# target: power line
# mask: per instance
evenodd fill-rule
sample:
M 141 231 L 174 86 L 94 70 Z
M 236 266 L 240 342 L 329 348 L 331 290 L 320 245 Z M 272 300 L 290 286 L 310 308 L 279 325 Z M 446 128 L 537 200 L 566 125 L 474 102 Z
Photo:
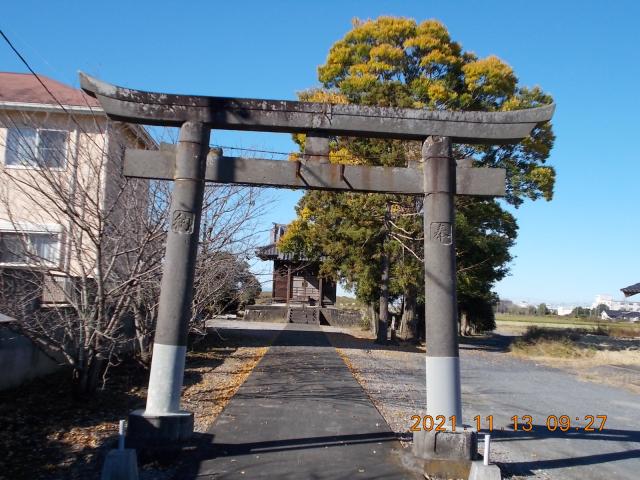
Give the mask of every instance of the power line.
M 42 80 L 40 77 L 33 69 L 21 53 L 17 49 L 6 35 L 2 29 L 0 29 L 0 34 L 8 45 L 44 89 L 64 112 L 67 114 L 81 131 L 86 134 L 89 139 L 101 150 L 104 148 L 97 144 L 97 143 L 80 124 L 72 113 L 68 111 L 62 103 L 58 99 Z M 90 105 L 86 104 L 91 109 Z
M 69 112 L 42 80 L 19 51 L 17 49 L 3 31 L 0 28 L 0 34 L 9 46 L 45 90 L 63 111 L 70 116 L 79 129 L 85 133 L 87 133 L 75 118 L 73 114 Z M 265 153 L 274 155 L 289 156 L 296 153 L 294 152 L 284 152 L 231 146 L 213 145 L 220 148 L 259 153 Z M 354 158 L 361 158 L 371 160 L 381 160 L 383 156 L 351 155 Z M 382 118 L 363 114 L 359 115 L 360 116 L 371 118 Z M 98 146 L 96 142 L 92 139 L 91 139 L 96 146 Z M 307 113 L 319 113 L 317 112 L 304 112 Z M 401 157 L 395 157 L 394 161 Z
M 66 76 L 66 72 L 61 71 L 58 67 L 50 62 L 34 45 L 29 43 L 26 39 L 20 36 L 15 30 L 13 31 L 7 30 L 6 36 L 10 35 L 13 39 L 27 48 L 35 54 L 50 70 L 55 71 L 61 79 Z M 6 31 L 6 25 L 5 28 Z
M 256 149 L 243 147 L 222 145 L 214 144 L 213 147 L 224 149 L 243 151 L 258 153 L 265 153 L 275 155 L 287 156 L 294 155 L 303 155 L 303 152 L 283 152 L 270 150 L 260 149 Z M 360 155 L 350 154 L 350 158 L 359 158 L 373 160 L 381 160 L 385 157 L 380 156 Z M 392 158 L 393 160 L 397 160 L 401 158 L 398 156 Z
M 244 151 L 259 153 L 266 153 L 270 154 L 288 156 L 296 152 L 283 152 L 267 150 L 260 149 L 256 149 L 241 147 L 234 146 L 220 145 L 214 144 L 213 146 L 218 148 L 225 149 Z
M 32 68 L 26 60 L 16 48 L 13 44 L 0 28 L 0 34 L 4 39 L 9 46 L 27 68 L 51 97 L 55 100 L 58 105 L 62 108 L 65 113 L 70 114 L 51 91 L 45 84 Z

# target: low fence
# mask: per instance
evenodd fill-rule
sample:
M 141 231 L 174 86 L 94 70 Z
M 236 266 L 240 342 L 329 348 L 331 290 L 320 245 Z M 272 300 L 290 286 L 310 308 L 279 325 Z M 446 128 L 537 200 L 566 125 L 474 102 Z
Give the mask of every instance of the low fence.
M 16 320 L 0 313 L 0 390 L 4 390 L 18 386 L 24 382 L 53 372 L 59 369 L 60 365 L 44 353 L 26 337 L 9 328 L 10 324 Z

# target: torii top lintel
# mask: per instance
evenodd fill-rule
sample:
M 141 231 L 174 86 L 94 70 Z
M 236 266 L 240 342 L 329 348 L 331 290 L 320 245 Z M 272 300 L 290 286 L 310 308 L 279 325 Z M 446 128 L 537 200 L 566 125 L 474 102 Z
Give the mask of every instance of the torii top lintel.
M 431 135 L 450 137 L 454 142 L 475 144 L 480 143 L 496 144 L 515 143 L 526 137 L 537 124 L 550 120 L 555 108 L 554 104 L 529 109 L 503 112 L 451 111 L 364 106 L 347 104 L 331 104 L 290 101 L 181 95 L 145 92 L 111 85 L 80 72 L 81 89 L 99 100 L 106 114 L 113 119 L 127 122 L 151 125 L 178 126 L 187 121 L 202 122 L 215 129 L 305 133 L 313 132 L 318 134 L 422 140 Z

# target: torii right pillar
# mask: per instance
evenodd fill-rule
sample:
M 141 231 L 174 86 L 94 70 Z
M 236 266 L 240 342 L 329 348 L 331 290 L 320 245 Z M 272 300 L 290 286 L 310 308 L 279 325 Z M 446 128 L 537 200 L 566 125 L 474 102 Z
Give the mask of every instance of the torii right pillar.
M 466 478 L 470 467 L 477 454 L 477 432 L 462 426 L 461 389 L 457 321 L 455 227 L 456 162 L 453 158 L 450 137 L 429 136 L 424 143 L 422 153 L 425 193 L 423 209 L 424 225 L 425 313 L 426 357 L 426 411 L 435 421 L 432 431 L 423 431 L 414 433 L 414 454 L 425 460 L 425 472 L 432 478 Z M 444 419 L 444 431 L 436 431 L 435 425 L 441 424 Z

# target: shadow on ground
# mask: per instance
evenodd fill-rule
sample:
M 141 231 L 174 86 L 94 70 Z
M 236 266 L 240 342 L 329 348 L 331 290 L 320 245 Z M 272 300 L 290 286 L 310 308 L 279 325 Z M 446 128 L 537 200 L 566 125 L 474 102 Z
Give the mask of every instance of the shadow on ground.
M 0 451 L 0 479 L 31 479 L 88 478 L 98 470 L 105 450 L 115 444 L 118 420 L 126 417 L 127 412 L 142 405 L 142 400 L 136 389 L 146 374 L 135 365 L 121 365 L 107 389 L 98 392 L 90 399 L 82 401 L 74 400 L 71 395 L 71 373 L 65 370 L 5 392 L 0 393 Z
M 196 459 L 210 459 L 222 457 L 238 456 L 274 452 L 279 452 L 330 447 L 388 442 L 398 440 L 398 436 L 392 432 L 374 432 L 369 433 L 342 435 L 333 435 L 254 442 L 238 443 L 214 443 L 215 434 L 195 434 L 193 442 L 189 442 L 190 448 L 198 447 L 198 454 L 185 454 L 185 461 L 188 455 L 189 460 Z
M 466 337 L 459 337 L 460 351 L 479 351 L 501 353 L 510 351 L 510 347 L 512 343 L 517 337 L 497 334 L 491 334 L 487 335 L 481 335 Z
M 302 324 L 282 324 L 286 326 L 287 336 L 281 338 L 282 346 L 314 347 L 327 345 L 318 339 L 326 335 L 330 340 L 332 345 L 339 348 L 354 348 L 370 350 L 384 350 L 414 352 L 424 352 L 416 342 L 410 342 L 390 341 L 386 344 L 379 344 L 368 338 L 364 338 L 344 332 L 315 330 L 316 335 L 309 335 L 311 331 L 309 326 Z M 271 330 L 261 329 L 259 324 L 246 326 L 247 322 L 241 322 L 245 325 L 230 328 L 226 326 L 209 326 L 208 330 L 226 339 L 239 339 L 252 342 L 252 346 L 270 346 L 275 336 L 279 334 L 281 330 Z
M 533 476 L 540 470 L 550 470 L 570 467 L 598 465 L 621 460 L 640 458 L 640 431 L 634 430 L 609 429 L 605 428 L 601 431 L 596 430 L 599 422 L 594 425 L 596 431 L 584 431 L 581 427 L 578 431 L 574 427 L 565 432 L 560 431 L 559 428 L 551 432 L 546 425 L 533 425 L 531 432 L 520 431 L 495 431 L 491 433 L 493 439 L 498 442 L 506 443 L 535 440 L 553 439 L 598 441 L 629 442 L 629 448 L 621 451 L 607 452 L 588 455 L 515 462 L 500 465 L 501 467 L 516 475 Z

